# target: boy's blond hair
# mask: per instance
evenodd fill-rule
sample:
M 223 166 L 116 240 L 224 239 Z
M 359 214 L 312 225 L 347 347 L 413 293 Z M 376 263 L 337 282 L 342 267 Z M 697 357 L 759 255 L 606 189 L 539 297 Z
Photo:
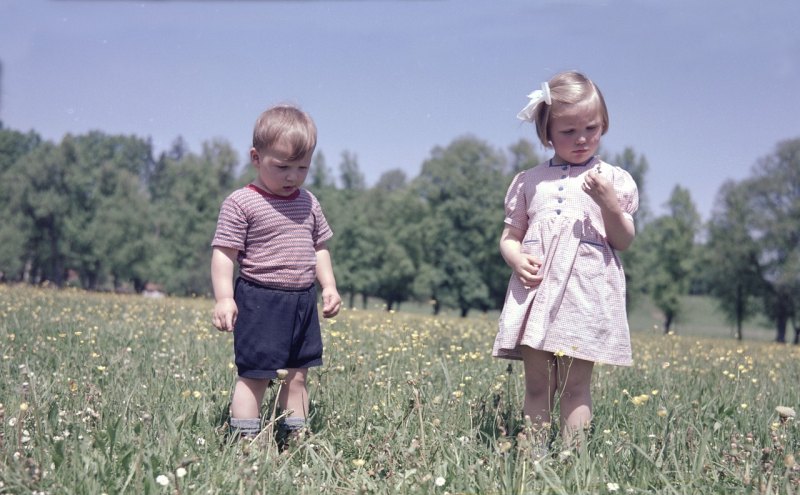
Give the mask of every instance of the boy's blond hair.
M 533 121 L 536 123 L 537 135 L 544 146 L 551 147 L 551 139 L 549 125 L 551 117 L 559 116 L 559 111 L 564 105 L 585 104 L 596 105 L 602 121 L 602 136 L 609 130 L 609 119 L 607 107 L 600 89 L 587 77 L 579 72 L 567 71 L 555 75 L 549 82 L 551 105 L 541 104 L 535 109 Z
M 307 113 L 292 105 L 277 105 L 266 110 L 257 119 L 254 129 L 252 146 L 259 152 L 264 152 L 270 149 L 280 140 L 285 140 L 289 145 L 291 152 L 287 160 L 292 161 L 301 159 L 315 150 L 317 139 L 317 131 L 315 123 Z

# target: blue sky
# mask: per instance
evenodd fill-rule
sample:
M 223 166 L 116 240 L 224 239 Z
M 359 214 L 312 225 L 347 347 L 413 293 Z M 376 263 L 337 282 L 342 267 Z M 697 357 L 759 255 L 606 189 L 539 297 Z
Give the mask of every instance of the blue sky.
M 643 195 L 657 214 L 676 183 L 688 188 L 702 216 L 707 219 L 718 189 L 725 180 L 746 178 L 757 160 L 773 152 L 778 141 L 800 137 L 800 3 L 796 0 L 754 0 L 488 1 L 457 0 L 401 1 L 139 1 L 1 0 L 0 5 L 0 60 L 2 64 L 0 119 L 7 128 L 36 131 L 52 141 L 93 130 L 150 137 L 159 153 L 181 135 L 196 152 L 204 141 L 222 137 L 240 151 L 244 163 L 254 121 L 262 109 L 279 102 L 298 103 L 315 118 L 320 131 L 318 148 L 336 171 L 342 151 L 354 152 L 370 186 L 387 170 L 401 168 L 413 179 L 433 148 L 470 134 L 501 150 L 523 137 L 535 141 L 533 128 L 515 119 L 531 90 L 560 70 L 577 69 L 586 73 L 604 90 L 612 124 L 602 143 L 608 158 L 628 147 L 647 157 L 650 167 Z

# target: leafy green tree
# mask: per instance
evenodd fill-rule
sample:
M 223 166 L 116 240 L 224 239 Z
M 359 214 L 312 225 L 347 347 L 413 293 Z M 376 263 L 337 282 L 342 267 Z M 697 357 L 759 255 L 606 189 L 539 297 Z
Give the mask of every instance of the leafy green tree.
M 16 131 L 3 128 L 0 123 L 0 216 L 3 220 L 0 224 L 0 281 L 7 280 L 22 280 L 29 242 L 33 226 L 31 221 L 24 213 L 22 207 L 23 198 L 19 188 L 22 177 L 21 170 L 14 167 L 17 161 L 41 145 L 42 141 L 38 135 L 32 132 L 26 134 Z
M 346 297 L 345 306 L 354 307 L 356 298 L 359 293 L 365 306 L 367 297 L 374 284 L 379 264 L 379 257 L 375 247 L 382 243 L 381 233 L 367 220 L 367 204 L 365 180 L 359 167 L 356 155 L 344 150 L 339 166 L 341 189 L 335 190 L 328 188 L 320 190 L 325 191 L 320 199 L 327 218 L 334 232 L 334 236 L 329 244 L 333 260 L 338 290 Z
M 413 283 L 416 273 L 413 262 L 404 248 L 390 240 L 382 244 L 379 267 L 375 275 L 375 283 L 371 293 L 383 299 L 386 303 L 387 310 L 396 309 L 397 305 L 407 300 L 413 292 Z
M 12 205 L 23 215 L 25 224 L 23 230 L 27 235 L 24 278 L 32 282 L 50 281 L 60 286 L 64 282 L 66 270 L 66 246 L 65 223 L 70 204 L 65 165 L 74 161 L 74 154 L 67 148 L 46 142 L 20 158 L 5 175 L 13 192 Z
M 331 252 L 338 289 L 345 299 L 345 304 L 350 307 L 355 307 L 355 298 L 360 294 L 365 304 L 369 290 L 375 286 L 376 273 L 380 266 L 377 249 L 384 241 L 378 229 L 369 223 L 366 216 L 367 204 L 364 193 L 337 190 L 335 195 L 327 195 L 328 200 L 335 199 L 322 205 L 334 234 L 329 244 Z
M 416 224 L 421 205 L 421 201 L 411 193 L 407 185 L 405 173 L 399 170 L 391 170 L 381 175 L 375 186 L 368 191 L 365 197 L 367 207 L 365 211 L 366 222 L 380 235 L 379 241 L 372 246 L 374 254 L 370 293 L 385 300 L 388 310 L 394 309 L 401 303 L 414 297 L 414 284 L 421 255 Z
M 531 141 L 525 139 L 521 139 L 509 147 L 510 161 L 510 173 L 512 176 L 524 170 L 529 169 L 534 167 L 543 161 L 542 157 L 536 152 Z
M 619 253 L 624 268 L 626 280 L 626 302 L 629 309 L 634 307 L 642 294 L 648 291 L 649 265 L 647 261 L 648 255 L 647 249 L 641 239 L 643 231 L 650 214 L 646 199 L 647 195 L 645 189 L 647 172 L 649 167 L 645 155 L 637 155 L 633 149 L 628 146 L 621 154 L 617 154 L 613 160 L 613 164 L 619 166 L 630 173 L 637 186 L 639 194 L 639 207 L 634 216 L 634 222 L 637 233 L 637 238 L 629 248 Z
M 182 154 L 176 159 L 168 154 L 162 155 L 156 168 L 159 172 L 151 189 L 155 193 L 152 198 L 154 210 L 153 223 L 154 242 L 156 251 L 148 269 L 149 279 L 162 285 L 168 292 L 178 294 L 210 294 L 210 281 L 208 269 L 210 245 L 215 229 L 221 202 L 234 189 L 238 160 L 235 152 L 227 142 L 221 141 L 204 142 L 201 154 L 188 153 Z
M 427 222 L 431 232 L 425 252 L 425 264 L 440 270 L 443 277 L 429 277 L 429 281 L 439 281 L 431 295 L 445 305 L 458 308 L 464 317 L 471 308 L 485 310 L 496 305 L 504 296 L 506 279 L 501 282 L 492 280 L 501 269 L 502 260 L 497 251 L 497 240 L 502 227 L 504 187 L 507 181 L 503 173 L 506 157 L 472 136 L 454 140 L 447 148 L 436 147 L 423 165 L 421 173 L 412 186 L 418 196 L 429 205 L 432 220 Z
M 335 188 L 335 181 L 330 167 L 327 165 L 325 157 L 322 151 L 317 151 L 314 156 L 309 175 L 310 175 L 307 186 L 309 190 L 316 191 Z
M 148 258 L 147 253 L 126 259 L 124 263 L 115 263 L 113 270 L 110 260 L 128 251 L 134 246 L 146 242 L 148 209 L 144 180 L 153 166 L 152 149 L 149 142 L 132 136 L 114 136 L 95 131 L 84 135 L 66 137 L 61 144 L 70 160 L 65 163 L 66 193 L 69 199 L 69 208 L 64 212 L 65 236 L 66 240 L 63 251 L 69 268 L 78 272 L 83 287 L 96 290 L 110 278 L 117 289 L 125 283 L 133 282 L 135 287 L 142 288 L 142 281 L 132 279 L 120 271 L 130 274 L 141 271 Z M 119 210 L 112 214 L 113 209 Z
M 658 218 L 646 226 L 642 241 L 643 247 L 653 254 L 648 261 L 650 265 L 649 290 L 655 304 L 664 313 L 664 333 L 669 332 L 681 309 L 680 297 L 688 294 L 692 271 L 696 265 L 692 255 L 696 236 L 700 227 L 700 218 L 692 201 L 688 190 L 677 185 L 673 190 L 667 204 L 669 214 Z
M 615 155 L 613 164 L 618 166 L 630 173 L 638 188 L 639 192 L 639 207 L 637 211 L 634 215 L 635 225 L 642 225 L 648 221 L 651 214 L 650 208 L 647 200 L 647 196 L 644 192 L 647 184 L 646 178 L 649 167 L 649 163 L 644 155 L 638 155 L 632 147 L 626 147 L 621 154 Z
M 341 157 L 341 162 L 339 167 L 340 171 L 340 180 L 342 188 L 347 191 L 362 191 L 366 189 L 366 183 L 365 178 L 359 167 L 358 160 L 356 154 L 348 151 L 343 151 Z
M 113 192 L 99 199 L 96 213 L 87 227 L 87 233 L 91 238 L 91 250 L 102 267 L 102 275 L 110 277 L 113 288 L 118 289 L 130 281 L 136 293 L 144 290 L 149 277 L 149 262 L 155 251 L 154 239 L 151 227 L 151 206 L 147 197 L 141 191 L 141 184 L 137 177 L 123 171 L 118 174 Z M 84 286 L 96 288 L 90 283 Z
M 97 131 L 79 136 L 66 135 L 60 144 L 44 143 L 15 161 L 4 173 L 5 204 L 16 212 L 9 223 L 16 231 L 17 251 L 24 238 L 24 255 L 18 258 L 14 268 L 24 267 L 23 277 L 33 282 L 49 281 L 59 286 L 63 285 L 68 270 L 76 271 L 84 287 L 96 288 L 108 274 L 107 260 L 110 253 L 124 248 L 121 244 L 109 245 L 99 249 L 98 236 L 109 235 L 116 229 L 122 228 L 126 219 L 135 222 L 147 217 L 146 211 L 129 209 L 133 196 L 138 201 L 143 193 L 141 181 L 152 161 L 149 143 L 134 137 L 109 136 Z M 96 222 L 102 209 L 108 210 L 114 208 L 120 209 L 118 221 L 99 227 Z M 108 198 L 113 197 L 123 176 L 130 190 L 124 201 L 119 203 L 109 202 Z
M 748 204 L 749 188 L 746 182 L 740 185 L 728 180 L 721 188 L 717 196 L 716 206 L 707 227 L 708 240 L 702 252 L 702 274 L 710 286 L 710 293 L 715 299 L 728 320 L 736 325 L 736 339 L 742 340 L 742 325 L 744 321 L 755 314 L 760 308 L 758 301 L 764 291 L 762 271 L 759 260 L 761 248 L 750 232 L 755 222 L 754 213 Z
M 792 321 L 795 332 L 795 344 L 800 340 L 797 315 L 800 303 L 800 229 L 800 138 L 778 143 L 775 152 L 760 160 L 754 169 L 752 177 L 747 180 L 746 186 L 749 192 L 749 207 L 752 212 L 751 232 L 760 247 L 759 263 L 767 286 L 765 293 L 765 308 L 775 323 L 778 342 L 785 342 L 787 324 Z

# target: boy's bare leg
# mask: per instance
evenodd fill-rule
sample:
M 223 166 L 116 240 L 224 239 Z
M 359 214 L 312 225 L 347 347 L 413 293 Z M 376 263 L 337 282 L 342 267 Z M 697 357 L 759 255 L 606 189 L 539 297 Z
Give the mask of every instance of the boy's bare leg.
M 237 438 L 254 439 L 261 431 L 260 408 L 266 388 L 270 381 L 266 379 L 253 379 L 241 377 L 237 377 L 230 408 L 230 433 Z
M 266 389 L 269 383 L 269 379 L 254 379 L 242 377 L 237 377 L 231 404 L 230 409 L 231 417 L 243 419 L 254 418 L 258 418 L 260 414 L 260 409 Z
M 278 399 L 278 404 L 283 411 L 291 411 L 288 417 L 293 418 L 306 418 L 309 410 L 309 399 L 307 390 L 306 381 L 308 370 L 307 368 L 296 368 L 288 370 L 288 374 L 282 386 Z

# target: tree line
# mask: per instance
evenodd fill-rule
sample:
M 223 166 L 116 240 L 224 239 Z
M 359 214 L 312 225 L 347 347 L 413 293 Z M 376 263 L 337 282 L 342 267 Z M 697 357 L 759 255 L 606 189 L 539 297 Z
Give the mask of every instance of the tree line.
M 169 150 L 156 155 L 149 140 L 134 136 L 110 135 L 98 131 L 66 136 L 57 144 L 43 139 L 36 133 L 6 129 L 0 125 L 0 281 L 77 286 L 90 290 L 143 290 L 151 283 L 174 295 L 210 295 L 209 265 L 210 244 L 221 202 L 228 193 L 252 180 L 254 174 L 228 142 L 208 140 L 196 154 L 178 137 Z M 503 198 L 513 175 L 542 161 L 531 142 L 523 139 L 502 151 L 473 136 L 463 136 L 432 150 L 414 179 L 398 169 L 385 172 L 374 185 L 368 188 L 355 153 L 344 151 L 335 173 L 321 150 L 317 150 L 306 186 L 319 197 L 335 235 L 330 244 L 338 287 L 349 307 L 364 304 L 368 297 L 381 298 L 390 310 L 407 301 L 430 303 L 433 313 L 452 307 L 465 317 L 470 310 L 485 311 L 502 307 L 510 271 L 498 253 L 497 244 L 503 221 Z M 778 142 L 774 152 L 755 163 L 750 178 L 726 182 L 718 192 L 711 218 L 703 224 L 687 189 L 676 185 L 666 205 L 666 214 L 654 217 L 646 200 L 647 159 L 630 148 L 612 156 L 601 151 L 608 161 L 630 171 L 640 188 L 641 206 L 636 215 L 638 235 L 632 247 L 621 254 L 626 269 L 630 305 L 646 294 L 663 313 L 665 333 L 681 315 L 681 298 L 689 293 L 713 296 L 742 339 L 742 322 L 761 314 L 774 321 L 777 341 L 784 342 L 790 324 L 797 344 L 799 338 L 798 317 L 800 297 L 800 139 Z

